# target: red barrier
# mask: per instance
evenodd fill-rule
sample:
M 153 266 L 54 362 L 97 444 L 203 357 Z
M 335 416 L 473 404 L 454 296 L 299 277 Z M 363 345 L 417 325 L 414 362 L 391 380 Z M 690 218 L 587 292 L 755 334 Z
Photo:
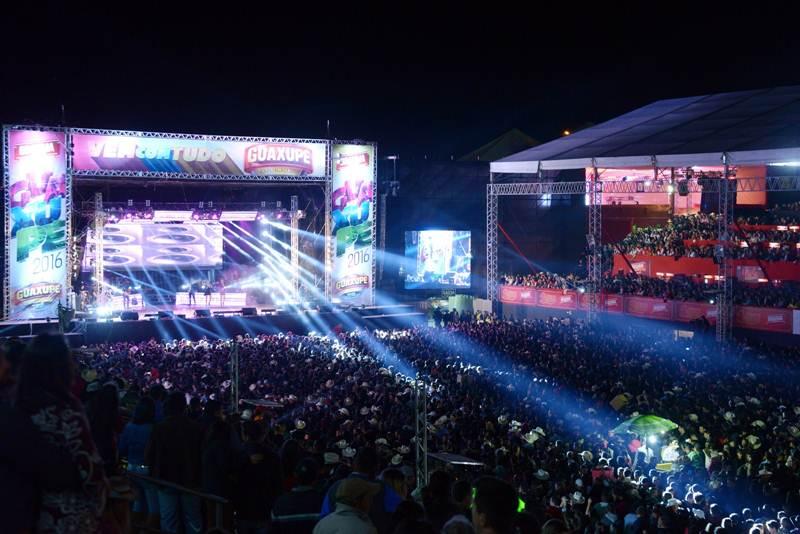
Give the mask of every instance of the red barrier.
M 624 297 L 624 307 L 627 314 L 639 317 L 664 320 L 673 320 L 673 302 L 662 299 L 641 297 Z
M 785 309 L 761 308 L 737 306 L 734 311 L 734 326 L 742 328 L 787 333 L 792 333 L 792 325 L 793 317 L 792 310 Z
M 614 313 L 625 313 L 633 316 L 652 319 L 688 322 L 705 316 L 712 324 L 716 322 L 717 310 L 715 305 L 703 302 L 666 301 L 662 299 L 611 294 L 603 294 L 603 302 L 606 311 Z M 501 303 L 565 310 L 588 309 L 590 294 L 580 294 L 572 290 L 537 289 L 523 286 L 500 286 L 498 293 Z M 793 309 L 762 308 L 734 306 L 734 327 L 785 333 L 793 333 Z
M 716 323 L 717 313 L 717 309 L 716 305 L 700 302 L 675 302 L 675 312 L 674 316 L 677 321 L 689 322 L 704 316 L 712 323 Z
M 555 290 L 541 289 L 536 291 L 538 295 L 537 302 L 539 306 L 543 307 L 561 309 L 577 309 L 577 292 L 572 290 Z

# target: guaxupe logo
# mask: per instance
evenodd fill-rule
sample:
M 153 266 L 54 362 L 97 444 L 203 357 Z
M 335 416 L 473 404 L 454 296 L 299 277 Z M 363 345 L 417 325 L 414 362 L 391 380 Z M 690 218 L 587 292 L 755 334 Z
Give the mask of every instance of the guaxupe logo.
M 38 282 L 19 289 L 13 295 L 13 300 L 15 305 L 22 305 L 43 304 L 53 302 L 61 296 L 62 288 L 62 284 L 56 283 Z
M 268 143 L 249 146 L 245 151 L 244 171 L 249 174 L 267 174 L 271 172 L 278 174 L 310 175 L 314 173 L 313 158 L 313 153 L 311 149 L 300 145 L 275 143 Z
M 369 286 L 369 275 L 351 275 L 336 282 L 336 287 L 341 293 L 346 294 L 359 291 Z

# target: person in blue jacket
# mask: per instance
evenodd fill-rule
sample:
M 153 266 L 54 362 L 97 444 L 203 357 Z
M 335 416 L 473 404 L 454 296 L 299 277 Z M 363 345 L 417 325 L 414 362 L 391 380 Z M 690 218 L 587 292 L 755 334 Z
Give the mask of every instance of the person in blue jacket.
M 374 448 L 364 447 L 357 452 L 354 464 L 354 471 L 346 478 L 358 478 L 380 484 L 380 490 L 374 498 L 368 515 L 375 526 L 379 534 L 390 534 L 392 526 L 392 515 L 402 501 L 396 491 L 382 481 L 376 481 L 375 478 L 378 471 L 378 455 Z M 336 492 L 341 481 L 336 481 L 328 490 L 324 498 L 320 518 L 324 517 L 334 511 L 336 502 Z

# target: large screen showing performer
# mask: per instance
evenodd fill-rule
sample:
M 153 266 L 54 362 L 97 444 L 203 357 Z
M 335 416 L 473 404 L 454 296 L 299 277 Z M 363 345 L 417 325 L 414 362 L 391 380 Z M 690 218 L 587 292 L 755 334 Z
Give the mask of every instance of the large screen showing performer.
M 218 223 L 192 223 L 166 224 L 138 222 L 134 223 L 105 224 L 103 231 L 104 268 L 109 270 L 142 269 L 159 269 L 212 268 L 221 266 L 223 251 L 222 225 Z M 83 266 L 84 270 L 90 270 L 93 259 L 93 243 L 90 239 Z
M 405 289 L 426 289 L 469 288 L 471 284 L 471 231 L 436 230 L 426 230 L 422 231 L 405 231 L 405 255 L 411 268 L 406 272 Z

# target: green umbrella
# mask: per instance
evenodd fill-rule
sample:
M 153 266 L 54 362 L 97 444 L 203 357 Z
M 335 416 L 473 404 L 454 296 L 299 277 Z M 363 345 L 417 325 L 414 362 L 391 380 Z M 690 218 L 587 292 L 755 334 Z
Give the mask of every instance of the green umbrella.
M 615 428 L 612 432 L 618 434 L 626 432 L 633 433 L 643 436 L 647 436 L 664 433 L 678 427 L 678 425 L 670 420 L 654 415 L 638 415 L 624 422 Z

